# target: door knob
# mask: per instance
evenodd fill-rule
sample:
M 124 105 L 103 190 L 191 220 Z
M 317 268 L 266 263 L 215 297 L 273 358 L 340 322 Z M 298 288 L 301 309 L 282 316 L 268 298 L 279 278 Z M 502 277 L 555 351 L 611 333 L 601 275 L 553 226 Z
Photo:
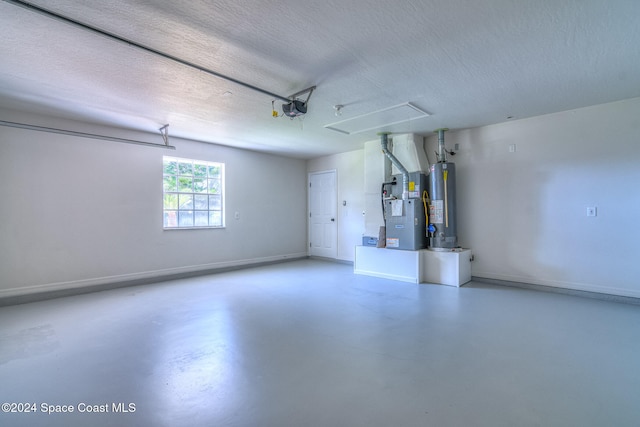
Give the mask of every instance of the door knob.
M 331 218 L 331 221 L 334 222 L 335 220 L 335 218 Z

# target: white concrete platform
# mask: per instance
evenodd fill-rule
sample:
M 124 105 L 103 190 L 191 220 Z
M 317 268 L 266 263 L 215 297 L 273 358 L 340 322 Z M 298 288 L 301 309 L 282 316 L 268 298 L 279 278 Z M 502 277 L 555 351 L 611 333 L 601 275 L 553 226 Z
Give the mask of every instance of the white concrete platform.
M 411 251 L 361 246 L 356 246 L 356 252 L 354 266 L 354 273 L 413 283 L 433 283 L 459 287 L 471 280 L 471 251 L 467 249 L 443 252 L 426 250 Z

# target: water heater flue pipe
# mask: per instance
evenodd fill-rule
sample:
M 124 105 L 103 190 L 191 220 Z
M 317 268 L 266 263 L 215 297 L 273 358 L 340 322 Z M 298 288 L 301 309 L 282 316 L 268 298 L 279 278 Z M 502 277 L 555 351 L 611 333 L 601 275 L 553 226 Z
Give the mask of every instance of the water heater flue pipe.
M 394 165 L 399 169 L 402 174 L 403 178 L 403 190 L 402 194 L 403 199 L 407 199 L 409 191 L 409 172 L 400 162 L 388 149 L 388 136 L 390 133 L 386 132 L 382 132 L 377 135 L 381 135 L 381 145 L 383 153 L 389 158 L 393 165 Z
M 441 128 L 434 131 L 434 132 L 438 134 L 438 161 L 446 163 L 447 160 L 446 155 L 446 150 L 444 140 L 444 132 L 450 130 L 447 128 Z

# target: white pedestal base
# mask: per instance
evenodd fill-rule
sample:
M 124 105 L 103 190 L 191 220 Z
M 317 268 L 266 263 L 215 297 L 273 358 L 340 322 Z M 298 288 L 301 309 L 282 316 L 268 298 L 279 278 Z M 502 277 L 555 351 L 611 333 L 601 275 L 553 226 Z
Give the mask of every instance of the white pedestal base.
M 422 268 L 423 273 L 421 282 L 440 284 L 459 287 L 471 280 L 471 251 L 467 249 L 443 252 L 426 250 L 422 255 L 421 262 L 423 263 Z
M 429 283 L 440 284 L 458 287 L 471 280 L 471 251 L 467 249 L 444 252 L 426 250 L 410 251 L 362 246 L 356 246 L 356 251 L 354 267 L 354 273 L 413 283 Z

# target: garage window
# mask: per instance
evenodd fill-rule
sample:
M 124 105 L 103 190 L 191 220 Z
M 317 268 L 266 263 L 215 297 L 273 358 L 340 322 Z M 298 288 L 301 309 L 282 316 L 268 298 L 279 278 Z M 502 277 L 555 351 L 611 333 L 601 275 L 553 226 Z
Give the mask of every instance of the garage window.
M 163 161 L 163 223 L 165 229 L 198 228 L 217 228 L 224 227 L 224 164 L 197 160 L 164 156 Z

